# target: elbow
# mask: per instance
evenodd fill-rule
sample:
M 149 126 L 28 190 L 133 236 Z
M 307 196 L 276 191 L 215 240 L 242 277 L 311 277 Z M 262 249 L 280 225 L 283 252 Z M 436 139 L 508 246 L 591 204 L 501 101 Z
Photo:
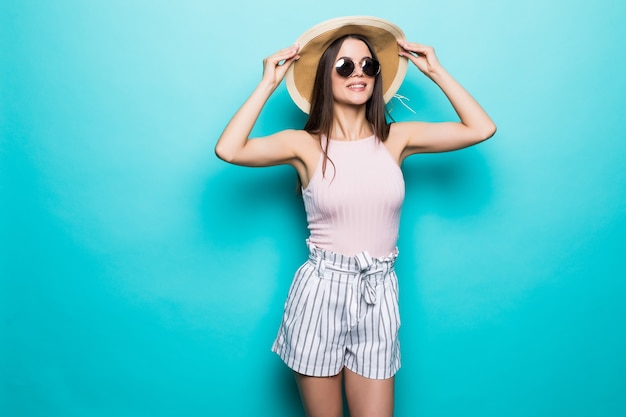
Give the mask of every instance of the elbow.
M 495 123 L 491 122 L 488 125 L 484 126 L 485 127 L 481 130 L 480 135 L 481 142 L 489 139 L 494 136 L 497 130 Z
M 215 154 L 217 158 L 222 160 L 225 161 L 225 154 L 224 154 L 222 149 L 218 146 L 215 146 L 214 151 Z
M 223 147 L 218 144 L 217 146 L 216 144 L 214 151 L 216 156 L 221 160 L 230 163 L 232 162 L 233 158 L 232 154 L 229 154 Z
M 495 135 L 496 131 L 496 126 L 494 123 L 490 123 L 483 126 L 477 127 L 472 131 L 471 138 L 468 138 L 468 142 L 462 147 L 467 147 L 479 144 L 489 139 Z

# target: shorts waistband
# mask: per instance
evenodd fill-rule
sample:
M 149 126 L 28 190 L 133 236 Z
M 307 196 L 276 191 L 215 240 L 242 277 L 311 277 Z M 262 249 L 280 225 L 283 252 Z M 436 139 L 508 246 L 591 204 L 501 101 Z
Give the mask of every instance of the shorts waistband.
M 383 257 L 372 257 L 367 251 L 363 251 L 352 256 L 343 255 L 338 253 L 320 248 L 314 244 L 307 240 L 307 245 L 309 249 L 309 260 L 317 264 L 322 259 L 326 266 L 345 272 L 363 273 L 370 270 L 383 270 L 388 271 L 393 270 L 399 252 L 397 248 L 387 256 Z
M 370 305 L 374 305 L 378 302 L 377 279 L 381 279 L 394 274 L 394 266 L 398 253 L 397 249 L 386 257 L 372 258 L 366 250 L 353 256 L 347 256 L 319 248 L 307 240 L 307 244 L 309 248 L 309 262 L 315 265 L 318 275 L 323 275 L 325 270 L 351 275 L 355 278 L 351 281 L 352 295 L 349 302 L 348 313 L 348 322 L 351 328 L 356 324 L 361 316 L 361 300 Z

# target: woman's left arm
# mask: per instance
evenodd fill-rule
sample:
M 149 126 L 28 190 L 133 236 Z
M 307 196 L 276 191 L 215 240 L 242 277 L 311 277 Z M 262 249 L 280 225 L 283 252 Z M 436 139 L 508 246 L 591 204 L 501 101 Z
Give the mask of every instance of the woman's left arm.
M 400 47 L 400 55 L 406 57 L 417 66 L 419 70 L 436 83 L 447 97 L 460 119 L 460 122 L 445 122 L 437 123 L 417 122 L 395 123 L 394 133 L 402 136 L 406 142 L 403 153 L 403 158 L 413 153 L 441 152 L 450 151 L 467 147 L 488 139 L 494 135 L 496 130 L 495 124 L 478 102 L 441 66 L 432 47 L 405 41 L 397 41 Z

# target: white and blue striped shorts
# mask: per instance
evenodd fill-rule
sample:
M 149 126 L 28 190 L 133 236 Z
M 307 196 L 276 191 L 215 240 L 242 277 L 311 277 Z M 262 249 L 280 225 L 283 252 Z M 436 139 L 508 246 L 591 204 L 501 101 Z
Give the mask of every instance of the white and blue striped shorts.
M 279 332 L 272 348 L 290 368 L 299 373 L 311 376 L 335 376 L 345 367 L 362 376 L 374 379 L 386 379 L 394 376 L 400 366 L 400 349 L 398 335 L 400 324 L 398 301 L 398 283 L 394 268 L 397 251 L 386 258 L 372 258 L 366 251 L 350 257 L 323 250 L 309 244 L 310 258 L 297 270 L 289 291 Z

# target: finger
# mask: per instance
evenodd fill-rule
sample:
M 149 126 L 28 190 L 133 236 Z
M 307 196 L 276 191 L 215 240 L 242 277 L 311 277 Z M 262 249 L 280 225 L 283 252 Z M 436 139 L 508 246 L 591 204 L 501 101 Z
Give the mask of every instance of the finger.
M 406 49 L 421 49 L 428 48 L 429 46 L 419 43 L 413 42 L 409 42 L 405 40 L 400 40 L 399 39 L 398 44 Z
M 267 60 L 275 65 L 282 65 L 285 61 L 293 58 L 297 56 L 297 53 L 299 49 L 298 45 L 293 45 L 289 47 L 281 50 L 272 55 Z
M 432 47 L 425 45 L 417 43 L 408 42 L 404 40 L 397 42 L 406 51 L 420 55 L 428 55 L 432 51 Z

